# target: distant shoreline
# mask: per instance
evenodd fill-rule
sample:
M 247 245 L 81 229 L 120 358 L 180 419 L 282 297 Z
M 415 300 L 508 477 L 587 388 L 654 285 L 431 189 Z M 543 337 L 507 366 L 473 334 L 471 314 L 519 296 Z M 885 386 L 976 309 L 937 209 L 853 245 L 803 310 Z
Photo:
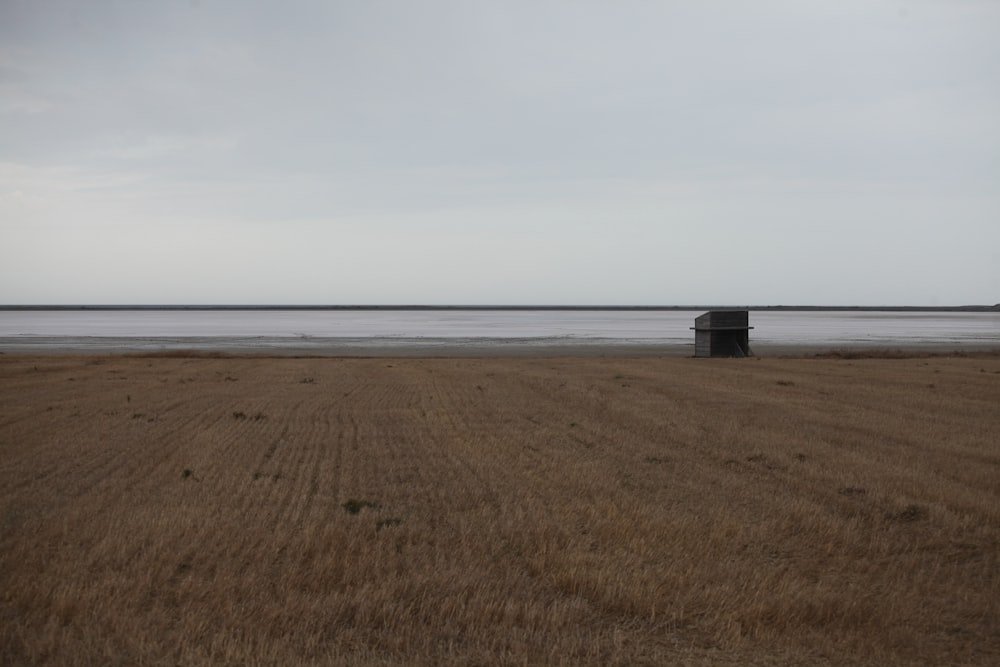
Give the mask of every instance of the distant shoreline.
M 816 306 L 794 305 L 611 305 L 372 305 L 234 305 L 230 304 L 212 305 L 145 305 L 141 304 L 115 305 L 96 304 L 90 305 L 0 305 L 0 312 L 5 311 L 551 311 L 610 312 L 744 310 L 759 312 L 769 311 L 800 312 L 1000 312 L 1000 305 L 922 306 Z
M 263 344 L 258 340 L 214 342 L 203 339 L 149 338 L 136 345 L 134 340 L 92 337 L 87 339 L 48 339 L 14 342 L 0 338 L 0 358 L 36 356 L 91 357 L 95 356 L 170 357 L 298 358 L 537 358 L 688 358 L 694 355 L 694 342 L 626 343 L 604 341 L 516 341 L 422 340 L 396 340 L 364 339 L 293 341 L 282 344 Z M 991 343 L 912 342 L 887 345 L 866 342 L 821 344 L 814 343 L 754 342 L 752 358 L 806 358 L 820 356 L 844 358 L 902 358 L 936 356 L 1000 357 L 1000 347 Z

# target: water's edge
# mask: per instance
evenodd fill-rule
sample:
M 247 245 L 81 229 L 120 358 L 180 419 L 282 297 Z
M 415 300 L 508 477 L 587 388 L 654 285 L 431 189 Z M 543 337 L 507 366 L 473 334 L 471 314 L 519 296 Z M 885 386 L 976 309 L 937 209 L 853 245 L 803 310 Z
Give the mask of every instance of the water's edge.
M 694 341 L 540 338 L 529 339 L 385 338 L 315 338 L 306 340 L 268 337 L 239 338 L 171 337 L 141 338 L 91 337 L 78 338 L 56 337 L 32 337 L 31 341 L 0 338 L 0 354 L 87 355 L 184 355 L 215 354 L 239 356 L 370 357 L 575 356 L 607 356 L 638 357 L 653 356 L 690 357 L 694 355 Z M 878 344 L 857 341 L 837 344 L 759 342 L 751 344 L 754 356 L 798 356 L 836 352 L 967 354 L 981 353 L 1000 354 L 1000 343 L 965 343 L 925 342 L 894 344 Z

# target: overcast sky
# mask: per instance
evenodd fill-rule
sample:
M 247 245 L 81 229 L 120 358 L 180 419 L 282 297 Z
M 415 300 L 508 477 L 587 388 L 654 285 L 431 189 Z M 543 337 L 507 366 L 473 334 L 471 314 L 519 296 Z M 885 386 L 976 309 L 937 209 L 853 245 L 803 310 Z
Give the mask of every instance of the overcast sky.
M 0 303 L 575 304 L 712 304 L 947 305 L 1000 303 L 1000 1 L 590 2 L 507 1 L 135 2 L 0 0 Z

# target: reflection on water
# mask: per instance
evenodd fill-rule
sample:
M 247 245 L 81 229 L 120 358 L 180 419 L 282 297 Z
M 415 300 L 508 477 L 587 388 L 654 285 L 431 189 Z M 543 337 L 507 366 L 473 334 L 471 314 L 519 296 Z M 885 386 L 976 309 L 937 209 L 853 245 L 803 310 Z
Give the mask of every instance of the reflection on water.
M 228 346 L 257 347 L 298 346 L 351 341 L 372 346 L 474 344 L 524 344 L 595 343 L 687 345 L 693 343 L 693 319 L 703 311 L 616 311 L 366 310 L 288 311 L 181 310 L 113 311 L 0 311 L 0 349 L 35 347 L 89 347 L 114 339 L 115 347 Z M 917 344 L 1000 345 L 1000 313 L 920 312 L 836 312 L 750 311 L 752 345 L 881 346 Z

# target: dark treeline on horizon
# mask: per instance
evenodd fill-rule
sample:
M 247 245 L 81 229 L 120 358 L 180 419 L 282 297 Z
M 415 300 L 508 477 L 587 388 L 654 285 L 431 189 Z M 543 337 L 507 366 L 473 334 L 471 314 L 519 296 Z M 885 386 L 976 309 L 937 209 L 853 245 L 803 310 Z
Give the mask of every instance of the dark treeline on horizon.
M 0 305 L 0 311 L 689 311 L 722 310 L 774 311 L 869 312 L 1000 312 L 1000 305 L 922 306 L 850 306 L 766 305 L 461 305 L 304 305 L 300 304 L 288 305 L 269 304 L 249 305 L 219 304 L 215 305 L 199 304 L 126 304 L 120 305 L 108 304 L 56 305 L 32 304 L 28 305 Z

